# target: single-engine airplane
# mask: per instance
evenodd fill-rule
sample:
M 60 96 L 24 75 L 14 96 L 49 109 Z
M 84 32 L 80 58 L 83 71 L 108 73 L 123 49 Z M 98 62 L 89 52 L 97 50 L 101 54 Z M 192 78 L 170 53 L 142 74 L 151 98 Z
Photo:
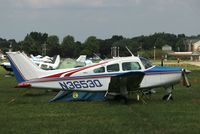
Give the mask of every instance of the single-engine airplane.
M 33 57 L 33 54 L 30 59 L 37 65 L 41 68 L 47 70 L 57 69 L 60 63 L 60 55 L 58 55 L 54 57 L 50 58 L 51 57 L 46 56 L 42 58 L 39 58 Z
M 35 56 L 31 54 L 30 57 L 32 61 L 43 62 L 49 62 L 49 63 L 53 62 L 53 57 L 45 56 L 43 57 L 40 55 Z
M 81 100 L 104 100 L 106 96 L 111 95 L 117 96 L 115 95 L 122 96 L 127 101 L 128 93 L 132 91 L 138 91 L 144 93 L 158 87 L 162 87 L 166 89 L 167 93 L 163 98 L 166 100 L 170 100 L 172 97 L 172 92 L 173 86 L 183 80 L 186 84 L 186 86 L 190 86 L 186 76 L 187 71 L 184 69 L 176 67 L 158 66 L 152 65 L 149 61 L 144 58 L 132 56 L 128 57 L 117 57 L 107 60 L 103 60 L 98 63 L 93 63 L 89 65 L 82 67 L 66 69 L 50 70 L 42 70 L 32 62 L 25 54 L 18 51 L 19 52 L 7 52 L 8 58 L 10 62 L 15 75 L 18 82 L 18 87 L 31 87 L 53 89 L 58 89 L 59 93 L 50 101 L 62 100 L 66 101 Z
M 60 63 L 60 55 L 58 55 L 54 57 L 50 58 L 51 57 L 46 56 L 43 58 L 32 57 L 34 56 L 32 54 L 30 60 L 33 62 L 41 68 L 47 70 L 57 69 Z M 11 72 L 13 71 L 11 66 L 10 62 L 2 62 L 0 66 L 2 66 L 6 71 Z
M 11 64 L 8 62 L 5 62 L 1 63 L 1 65 L 6 71 L 11 72 L 12 72 Z

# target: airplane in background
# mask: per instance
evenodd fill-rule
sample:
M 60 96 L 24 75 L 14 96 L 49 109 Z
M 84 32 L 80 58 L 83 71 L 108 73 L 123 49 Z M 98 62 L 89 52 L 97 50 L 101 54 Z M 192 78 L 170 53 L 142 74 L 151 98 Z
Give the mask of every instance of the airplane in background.
M 52 70 L 57 69 L 60 64 L 61 60 L 60 59 L 60 55 L 59 55 L 52 57 L 47 56 L 43 57 L 40 55 L 36 56 L 30 55 L 31 59 L 30 57 L 31 61 L 32 61 L 41 68 L 45 70 Z M 74 66 L 77 67 L 81 67 L 92 64 L 92 61 L 87 59 L 86 60 L 86 55 L 80 55 L 77 59 L 76 61 L 78 65 Z M 6 71 L 11 72 L 13 71 L 11 67 L 11 66 L 10 62 L 2 62 L 0 66 L 2 66 Z M 78 63 L 84 63 L 80 65 Z
M 87 59 L 87 56 L 85 55 L 80 55 L 76 60 L 76 62 L 84 63 L 84 66 L 89 65 L 93 63 L 92 60 Z
M 133 91 L 144 94 L 147 92 L 151 92 L 151 90 L 155 88 L 162 87 L 166 90 L 166 95 L 162 98 L 168 101 L 168 100 L 172 99 L 172 92 L 173 86 L 179 83 L 183 80 L 186 86 L 189 87 L 190 85 L 186 76 L 186 74 L 190 72 L 184 69 L 176 67 L 158 66 L 152 65 L 149 61 L 144 58 L 140 57 L 136 57 L 133 55 L 129 57 L 116 57 L 107 60 L 103 60 L 98 63 L 93 63 L 84 67 L 63 69 L 53 70 L 42 70 L 32 62 L 27 56 L 27 55 L 18 51 L 19 52 L 7 52 L 8 58 L 10 62 L 18 83 L 18 87 L 30 87 L 52 89 L 57 89 L 59 92 L 51 101 L 61 100 L 64 101 L 95 100 L 104 100 L 108 95 L 115 96 L 121 96 L 124 100 L 128 100 L 128 93 Z
M 30 56 L 32 61 L 43 62 L 47 62 L 52 63 L 55 58 L 55 55 L 54 57 L 44 56 L 44 57 L 40 55 L 35 56 L 31 54 Z M 57 54 L 56 58 L 58 56 Z
M 43 58 L 41 55 L 34 56 L 31 54 L 30 56 L 32 61 L 43 62 L 47 62 L 52 63 L 53 62 L 53 58 L 55 57 L 44 56 Z
M 3 62 L 3 64 L 2 62 L 0 66 L 2 66 L 6 71 L 11 72 L 12 72 L 11 64 L 8 62 Z
M 60 63 L 60 55 L 58 55 L 54 57 L 51 57 L 53 58 L 47 56 L 43 57 L 39 56 L 41 55 L 35 56 L 31 55 L 31 58 L 30 58 L 32 62 L 39 66 L 41 68 L 46 70 L 50 70 L 58 68 L 58 67 Z M 6 71 L 11 72 L 13 71 L 11 67 L 11 66 L 10 62 L 4 62 L 2 63 L 1 64 L 1 65 Z
M 0 53 L 0 60 L 5 60 L 6 59 L 6 55 Z M 1 51 L 0 50 L 0 52 L 1 52 Z
M 47 70 L 52 70 L 57 69 L 60 64 L 60 55 L 58 55 L 56 56 L 51 58 L 47 56 L 46 56 L 42 58 L 38 58 L 31 56 L 31 58 L 30 59 L 37 65 L 41 68 Z

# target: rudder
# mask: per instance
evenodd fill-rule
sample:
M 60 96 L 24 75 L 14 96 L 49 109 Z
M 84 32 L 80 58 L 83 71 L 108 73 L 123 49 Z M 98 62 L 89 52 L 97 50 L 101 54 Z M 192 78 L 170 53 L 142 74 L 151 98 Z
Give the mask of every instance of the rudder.
M 30 60 L 30 58 L 24 53 L 22 53 L 18 51 L 19 52 L 7 52 L 8 58 L 11 64 L 11 66 L 13 70 L 16 77 L 17 81 L 18 82 L 20 83 L 25 81 L 28 80 L 36 78 L 38 78 L 43 74 L 41 73 L 45 71 L 43 70 L 42 70 Z

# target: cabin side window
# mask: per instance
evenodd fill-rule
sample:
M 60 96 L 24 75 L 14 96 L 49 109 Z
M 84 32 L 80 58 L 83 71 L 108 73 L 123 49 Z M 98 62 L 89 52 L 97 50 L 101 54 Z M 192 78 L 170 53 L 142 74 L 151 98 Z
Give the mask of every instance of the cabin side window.
M 140 70 L 141 68 L 138 62 L 124 62 L 123 64 L 122 62 L 122 67 L 123 71 L 136 70 Z
M 111 64 L 113 65 L 108 65 L 107 68 L 107 72 L 117 72 L 121 69 L 119 69 L 119 64 Z
M 95 73 L 104 73 L 105 71 L 105 67 L 100 67 L 95 69 L 92 71 Z

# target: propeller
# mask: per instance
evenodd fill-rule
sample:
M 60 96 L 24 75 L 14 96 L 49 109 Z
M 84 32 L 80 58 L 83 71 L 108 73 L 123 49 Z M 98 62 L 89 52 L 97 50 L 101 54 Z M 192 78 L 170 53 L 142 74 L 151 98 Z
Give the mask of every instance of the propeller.
M 192 72 L 189 70 L 187 70 L 183 69 L 182 71 L 182 75 L 183 85 L 187 87 L 191 87 L 191 83 L 189 81 L 187 77 L 187 73 L 188 74 Z

